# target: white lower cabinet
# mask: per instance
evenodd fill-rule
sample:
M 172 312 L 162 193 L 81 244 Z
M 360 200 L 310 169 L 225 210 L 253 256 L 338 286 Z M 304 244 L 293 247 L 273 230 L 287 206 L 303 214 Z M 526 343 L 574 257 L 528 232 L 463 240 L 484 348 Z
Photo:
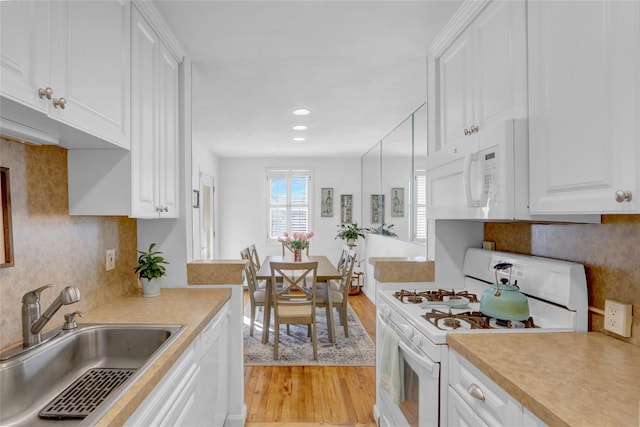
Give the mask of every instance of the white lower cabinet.
M 228 354 L 229 322 L 230 309 L 228 302 L 189 347 L 128 420 L 124 426 L 163 426 L 216 427 L 224 425 L 228 409 L 229 358 Z
M 544 426 L 545 424 L 526 409 L 515 399 L 454 350 L 449 351 L 449 378 L 447 412 L 449 426 Z

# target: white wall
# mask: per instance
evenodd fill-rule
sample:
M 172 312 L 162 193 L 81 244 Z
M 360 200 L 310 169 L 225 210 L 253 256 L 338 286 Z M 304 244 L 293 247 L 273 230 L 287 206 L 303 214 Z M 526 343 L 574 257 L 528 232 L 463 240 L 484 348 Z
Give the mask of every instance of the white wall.
M 217 230 L 219 246 L 218 259 L 240 259 L 240 250 L 250 244 L 255 243 L 260 257 L 281 254 L 281 245 L 267 247 L 266 200 L 266 168 L 281 168 L 310 169 L 312 173 L 311 189 L 313 198 L 311 229 L 315 234 L 310 246 L 310 254 L 326 255 L 337 261 L 343 241 L 334 239 L 340 222 L 340 194 L 353 194 L 353 221 L 361 224 L 360 167 L 360 157 L 348 158 L 219 158 L 219 178 L 217 182 L 218 203 L 216 207 L 219 221 L 222 227 Z M 321 188 L 334 188 L 334 217 L 320 217 L 320 196 Z

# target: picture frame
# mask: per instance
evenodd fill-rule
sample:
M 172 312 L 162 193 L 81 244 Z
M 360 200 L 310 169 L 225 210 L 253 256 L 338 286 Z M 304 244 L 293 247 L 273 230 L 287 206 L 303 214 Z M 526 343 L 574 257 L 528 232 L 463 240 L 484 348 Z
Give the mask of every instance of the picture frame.
M 321 217 L 333 217 L 333 188 L 321 188 Z
M 391 208 L 391 217 L 404 217 L 405 215 L 404 192 L 404 188 L 392 188 L 391 193 L 391 199 L 392 203 Z
M 192 204 L 193 208 L 199 208 L 200 196 L 199 198 L 200 193 L 199 190 L 193 190 L 192 197 Z
M 340 206 L 341 224 L 351 224 L 353 221 L 353 195 L 349 194 L 342 194 L 340 197 Z
M 371 222 L 375 224 L 378 223 L 382 224 L 384 222 L 385 200 L 385 194 L 371 194 Z

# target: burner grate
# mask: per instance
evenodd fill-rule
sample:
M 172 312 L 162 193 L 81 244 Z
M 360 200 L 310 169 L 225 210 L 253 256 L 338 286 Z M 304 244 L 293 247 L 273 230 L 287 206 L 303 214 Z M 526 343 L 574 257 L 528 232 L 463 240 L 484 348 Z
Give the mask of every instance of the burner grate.
M 38 414 L 41 418 L 54 419 L 76 419 L 85 418 L 103 402 L 110 393 L 121 385 L 135 373 L 135 369 L 94 368 L 87 371 L 79 378 L 43 408 Z

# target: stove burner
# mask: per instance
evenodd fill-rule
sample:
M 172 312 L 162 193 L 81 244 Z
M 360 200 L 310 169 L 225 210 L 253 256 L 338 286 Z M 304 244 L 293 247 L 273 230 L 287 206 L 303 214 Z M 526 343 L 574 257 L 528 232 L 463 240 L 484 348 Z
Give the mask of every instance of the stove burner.
M 455 329 L 459 328 L 461 326 L 461 322 L 460 321 L 456 319 L 451 317 L 448 317 L 443 319 L 443 323 L 446 327 L 450 328 Z
M 453 314 L 450 309 L 448 313 L 434 309 L 428 311 L 422 316 L 428 321 L 439 329 L 444 330 L 457 329 L 461 328 L 468 329 L 485 329 L 508 328 L 512 329 L 531 328 L 537 327 L 531 317 L 523 322 L 499 320 L 485 315 L 477 311 L 469 311 L 457 314 Z
M 476 295 L 465 291 L 455 292 L 455 290 L 447 291 L 449 290 L 438 289 L 440 290 L 431 290 L 418 292 L 414 290 L 414 291 L 401 290 L 394 293 L 394 296 L 403 303 L 421 303 L 425 299 L 429 301 L 444 301 L 445 299 L 459 299 L 463 297 L 468 299 L 470 303 L 476 303 L 479 301 Z

